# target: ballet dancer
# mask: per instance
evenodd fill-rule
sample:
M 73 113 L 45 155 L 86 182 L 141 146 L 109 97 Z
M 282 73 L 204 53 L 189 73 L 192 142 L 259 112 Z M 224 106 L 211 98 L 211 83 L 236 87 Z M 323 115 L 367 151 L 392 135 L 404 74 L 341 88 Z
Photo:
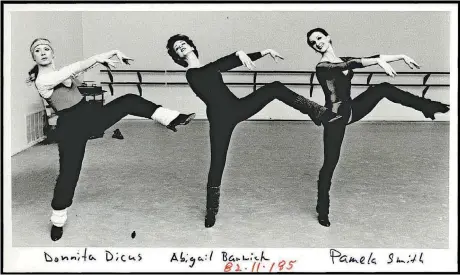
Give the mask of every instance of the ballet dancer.
M 424 116 L 433 120 L 436 113 L 445 113 L 449 111 L 449 105 L 423 98 L 402 90 L 386 82 L 371 86 L 356 98 L 350 98 L 351 81 L 354 69 L 375 65 L 379 65 L 389 76 L 393 77 L 397 75 L 388 62 L 402 60 L 412 69 L 420 67 L 412 58 L 405 55 L 376 55 L 362 58 L 346 57 L 339 57 L 335 55 L 330 36 L 323 28 L 314 28 L 307 33 L 307 42 L 309 46 L 322 56 L 316 67 L 316 75 L 325 95 L 325 106 L 340 114 L 342 118 L 334 124 L 325 124 L 323 137 L 324 147 L 324 161 L 319 174 L 316 212 L 318 213 L 318 220 L 321 225 L 330 227 L 329 214 L 330 199 L 329 194 L 333 173 L 338 162 L 342 143 L 347 125 L 358 121 L 368 114 L 384 97 L 392 102 L 406 106 L 422 112 Z
M 186 115 L 163 107 L 134 94 L 128 94 L 120 97 L 103 106 L 87 103 L 77 88 L 81 83 L 75 77 L 98 64 L 102 64 L 109 68 L 120 62 L 127 64 L 132 60 L 118 50 L 114 50 L 91 57 L 56 70 L 54 63 L 54 50 L 50 41 L 44 38 L 36 38 L 30 46 L 30 52 L 36 64 L 29 73 L 28 83 L 34 83 L 41 97 L 45 99 L 58 115 L 56 131 L 58 146 L 60 167 L 51 204 L 52 208 L 51 223 L 52 221 L 51 238 L 54 242 L 63 236 L 63 227 L 67 219 L 67 211 L 72 203 L 84 156 L 86 144 L 90 136 L 104 131 L 127 115 L 132 115 L 151 119 L 160 123 L 173 131 L 177 131 L 175 126 L 188 124 L 195 115 L 194 113 Z M 112 60 L 111 57 L 117 57 L 119 61 Z
M 180 34 L 170 37 L 166 46 L 168 53 L 177 64 L 187 68 L 186 75 L 187 81 L 194 92 L 207 106 L 206 110 L 209 121 L 209 131 L 211 147 L 211 163 L 208 176 L 206 206 L 205 227 L 212 227 L 215 223 L 219 207 L 220 189 L 221 181 L 225 165 L 228 148 L 232 133 L 236 125 L 257 113 L 275 98 L 307 115 L 318 125 L 331 123 L 341 117 L 326 108 L 297 94 L 278 81 L 273 82 L 260 88 L 243 98 L 237 98 L 224 83 L 221 73 L 243 65 L 251 69 L 255 69 L 254 61 L 264 56 L 269 55 L 276 61 L 283 58 L 275 51 L 271 49 L 249 54 L 239 51 L 230 54 L 206 65 L 202 65 L 198 57 L 198 51 L 192 40 L 188 36 Z

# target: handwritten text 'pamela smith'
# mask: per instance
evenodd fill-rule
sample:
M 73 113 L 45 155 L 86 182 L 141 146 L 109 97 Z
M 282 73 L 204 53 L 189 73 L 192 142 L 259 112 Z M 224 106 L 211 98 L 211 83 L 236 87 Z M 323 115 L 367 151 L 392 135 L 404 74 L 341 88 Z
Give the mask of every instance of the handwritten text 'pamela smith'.
M 375 265 L 383 263 L 386 264 L 413 264 L 417 263 L 424 264 L 423 252 L 417 253 L 409 253 L 403 254 L 389 253 L 385 259 L 377 259 L 373 252 L 369 252 L 368 254 L 364 255 L 352 255 L 348 253 L 345 253 L 335 249 L 330 249 L 329 256 L 333 264 L 350 264 L 371 265 Z

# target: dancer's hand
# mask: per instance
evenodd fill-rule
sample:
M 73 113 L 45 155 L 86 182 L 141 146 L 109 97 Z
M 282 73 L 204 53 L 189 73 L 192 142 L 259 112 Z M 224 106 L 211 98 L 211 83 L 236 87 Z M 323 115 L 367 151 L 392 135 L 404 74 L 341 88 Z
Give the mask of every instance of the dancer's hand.
M 256 67 L 254 63 L 247 54 L 242 51 L 239 51 L 235 53 L 239 58 L 244 66 L 251 70 L 254 70 Z
M 115 54 L 119 60 L 119 61 L 124 63 L 128 65 L 130 65 L 129 61 L 134 61 L 134 59 L 130 58 L 120 51 L 116 49 Z
M 116 60 L 112 60 L 108 58 L 98 56 L 97 58 L 96 56 L 96 62 L 97 62 L 103 65 L 109 69 L 110 71 L 112 65 L 113 69 L 114 68 L 116 67 L 115 63 L 119 63 L 120 62 Z
M 282 60 L 284 60 L 284 56 L 283 58 L 279 53 L 274 50 L 270 49 L 266 49 L 266 50 L 261 51 L 262 56 L 264 56 L 268 54 L 273 58 L 275 62 L 279 62 L 278 61 L 277 57 L 278 58 Z
M 395 71 L 388 63 L 381 59 L 380 59 L 377 61 L 379 66 L 383 68 L 386 74 L 392 77 L 394 77 L 398 74 Z
M 403 58 L 405 63 L 412 69 L 416 68 L 419 69 L 420 69 L 420 67 L 413 59 L 409 57 L 404 55 Z

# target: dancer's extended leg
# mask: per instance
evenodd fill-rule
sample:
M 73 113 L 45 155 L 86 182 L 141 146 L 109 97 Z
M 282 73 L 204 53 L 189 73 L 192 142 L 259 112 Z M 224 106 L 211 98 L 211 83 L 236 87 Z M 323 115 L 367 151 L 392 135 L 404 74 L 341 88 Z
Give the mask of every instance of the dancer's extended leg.
M 449 105 L 417 96 L 400 89 L 393 85 L 386 82 L 369 87 L 368 89 L 352 100 L 352 108 L 353 112 L 352 119 L 353 122 L 360 120 L 374 109 L 377 104 L 384 98 L 396 103 L 409 107 L 422 112 L 426 118 L 435 119 L 434 115 L 437 113 L 445 113 L 449 111 Z
M 315 124 L 320 125 L 321 123 L 326 124 L 334 121 L 340 118 L 340 117 L 326 108 L 313 101 L 310 100 L 296 93 L 288 88 L 279 81 L 275 81 L 262 87 L 245 97 L 240 99 L 237 115 L 240 121 L 247 119 L 258 112 L 274 99 L 277 99 L 290 106 L 309 116 Z

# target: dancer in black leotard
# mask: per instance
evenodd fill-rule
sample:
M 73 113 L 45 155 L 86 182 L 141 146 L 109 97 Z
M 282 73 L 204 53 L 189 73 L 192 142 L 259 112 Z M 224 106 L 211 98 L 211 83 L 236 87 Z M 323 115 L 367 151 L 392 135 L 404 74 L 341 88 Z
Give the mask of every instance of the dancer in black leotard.
M 224 83 L 221 73 L 242 65 L 244 65 L 251 69 L 255 68 L 253 61 L 269 54 L 273 59 L 282 58 L 276 51 L 269 49 L 247 55 L 241 51 L 236 52 L 203 66 L 198 59 L 198 52 L 193 42 L 186 35 L 175 35 L 170 38 L 167 43 L 168 52 L 175 62 L 184 67 L 188 67 L 186 74 L 187 81 L 194 92 L 207 105 L 207 114 L 210 125 L 211 159 L 211 164 L 208 176 L 205 226 L 210 228 L 214 225 L 219 206 L 220 188 L 222 176 L 224 170 L 228 148 L 233 130 L 238 123 L 254 115 L 273 100 L 277 99 L 307 115 L 318 125 L 330 123 L 340 118 L 326 108 L 297 94 L 278 81 L 273 82 L 240 99 L 235 96 Z
M 113 66 L 117 61 L 110 59 L 115 56 L 122 62 L 129 64 L 130 59 L 118 50 L 103 53 L 56 70 L 54 66 L 54 51 L 49 40 L 42 38 L 33 40 L 30 50 L 32 57 L 36 64 L 29 74 L 28 82 L 33 82 L 41 96 L 46 100 L 59 116 L 57 123 L 56 133 L 58 145 L 60 168 L 51 205 L 53 209 L 51 219 L 53 225 L 51 229 L 51 237 L 53 241 L 60 239 L 63 233 L 63 227 L 67 219 L 67 209 L 72 203 L 75 190 L 78 181 L 87 141 L 91 135 L 102 132 L 127 115 L 133 115 L 155 120 L 164 125 L 169 129 L 176 131 L 176 126 L 188 124 L 195 114 L 186 115 L 163 107 L 134 94 L 128 94 L 120 97 L 103 106 L 87 103 L 77 87 L 81 83 L 74 77 L 98 64 L 103 64 L 107 66 Z
M 353 76 L 353 69 L 376 65 L 382 67 L 388 75 L 395 77 L 396 73 L 388 63 L 403 59 L 410 68 L 419 68 L 418 64 L 408 56 L 402 55 L 377 55 L 363 58 L 343 57 L 337 57 L 334 53 L 330 37 L 324 29 L 317 28 L 310 30 L 307 34 L 307 42 L 313 49 L 322 55 L 321 61 L 316 66 L 316 75 L 325 95 L 326 106 L 343 117 L 337 123 L 324 125 L 324 162 L 319 174 L 318 185 L 317 210 L 319 223 L 324 226 L 331 226 L 328 216 L 330 203 L 329 194 L 333 173 L 339 159 L 341 147 L 347 125 L 363 118 L 384 98 L 396 103 L 421 111 L 427 118 L 435 119 L 434 115 L 439 112 L 444 114 L 450 110 L 448 105 L 417 96 L 402 90 L 386 82 L 369 87 L 365 92 L 353 99 L 350 96 L 351 80 Z

